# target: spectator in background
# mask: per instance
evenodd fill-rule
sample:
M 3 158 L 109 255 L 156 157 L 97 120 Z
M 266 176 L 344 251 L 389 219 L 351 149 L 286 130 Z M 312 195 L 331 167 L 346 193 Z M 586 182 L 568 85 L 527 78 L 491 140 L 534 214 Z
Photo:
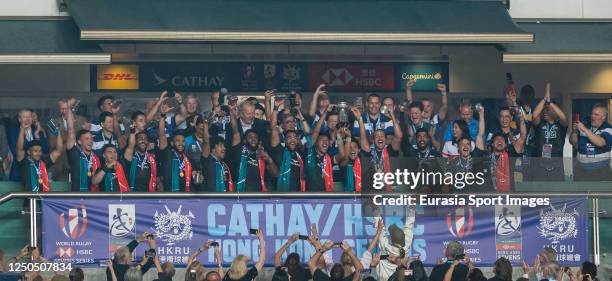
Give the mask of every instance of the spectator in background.
M 381 102 L 380 97 L 376 94 L 369 94 L 367 100 L 367 112 L 362 112 L 361 118 L 365 126 L 366 134 L 368 138 L 377 130 L 382 130 L 388 136 L 394 135 L 394 125 L 390 117 L 380 114 Z M 353 130 L 352 134 L 356 136 L 359 135 L 359 124 L 356 119 L 353 126 Z
M 254 114 L 256 119 L 267 120 L 265 107 L 258 103 L 256 104 L 255 105 L 255 112 Z
M 16 155 L 16 146 L 21 127 L 27 128 L 23 135 L 24 139 L 24 147 L 28 146 L 30 142 L 37 140 L 41 145 L 43 153 L 49 153 L 49 146 L 41 125 L 37 118 L 35 118 L 35 113 L 30 109 L 23 109 L 19 111 L 18 118 L 18 124 L 15 124 L 9 137 L 9 146 L 13 155 Z M 22 181 L 22 175 L 16 162 L 14 162 L 11 167 L 10 176 L 10 181 Z
M 308 269 L 304 268 L 300 263 L 300 258 L 299 254 L 294 252 L 289 254 L 286 259 L 284 263 L 281 263 L 282 256 L 292 244 L 296 242 L 299 238 L 299 233 L 294 233 L 280 249 L 275 253 L 274 261 L 274 265 L 277 269 L 286 268 L 287 272 L 290 276 L 291 281 L 306 281 L 312 278 L 312 277 Z
M 135 240 L 133 240 L 127 245 L 116 250 L 111 261 L 109 261 L 109 266 L 106 271 L 107 281 L 133 281 L 137 280 L 139 274 L 142 280 L 142 275 L 148 271 L 153 264 L 153 258 L 150 259 L 145 256 L 137 268 L 130 268 L 130 264 L 132 260 L 132 253 L 137 246 L 141 243 L 147 241 L 150 249 L 156 249 L 156 244 L 149 232 L 145 232 Z
M 578 181 L 612 181 L 612 174 L 609 163 L 611 158 L 612 138 L 612 126 L 607 122 L 609 113 L 606 105 L 599 103 L 593 106 L 591 113 L 589 122 L 585 124 L 578 120 L 574 120 L 570 141 L 578 153 L 574 167 L 574 179 Z
M 539 158 L 536 164 L 531 166 L 537 169 L 531 170 L 532 174 L 529 178 L 533 180 L 560 181 L 564 181 L 563 152 L 563 148 L 568 125 L 568 121 L 564 113 L 551 99 L 550 83 L 547 83 L 544 97 L 537 105 L 533 111 L 532 121 L 534 132 L 534 156 Z
M 463 120 L 459 119 L 454 121 L 452 126 L 453 132 L 452 131 L 453 139 L 445 142 L 442 151 L 442 156 L 446 158 L 454 158 L 460 155 L 458 146 L 458 142 L 462 137 L 466 137 L 467 139 L 471 139 L 476 136 L 470 136 L 470 130 L 468 124 Z M 471 150 L 475 147 L 475 144 L 472 140 Z
M 179 125 L 183 123 L 186 119 L 184 112 L 183 100 L 182 96 L 178 93 L 174 93 L 174 97 L 169 97 L 168 91 L 164 91 L 153 106 L 147 113 L 147 120 L 158 120 L 163 114 L 163 118 L 159 121 L 164 123 L 164 134 L 166 138 L 173 136 L 174 132 L 177 130 Z M 178 106 L 180 109 L 178 113 L 176 109 Z
M 263 232 L 261 230 L 257 230 L 257 235 L 259 242 L 259 253 L 257 262 L 251 269 L 247 269 L 247 264 L 250 259 L 249 257 L 243 255 L 239 255 L 235 258 L 227 272 L 227 274 L 223 277 L 223 281 L 250 281 L 254 279 L 262 269 L 265 263 L 265 241 Z
M 272 281 L 290 281 L 294 280 L 289 273 L 287 267 L 280 267 L 280 266 L 275 268 L 275 271 L 272 277 Z
M 198 281 L 202 280 L 205 275 L 205 270 L 203 266 L 199 261 L 195 260 L 188 264 L 188 265 L 185 272 L 185 281 Z
M 76 99 L 72 98 L 66 98 L 60 100 L 58 104 L 60 115 L 50 120 L 57 130 L 57 134 L 51 131 L 49 135 L 49 142 L 52 148 L 55 148 L 59 145 L 58 138 L 60 134 L 63 141 L 62 146 L 66 147 L 68 124 L 67 119 L 68 115 L 68 111 L 72 111 L 72 115 L 74 120 L 74 127 L 81 129 L 89 122 L 82 116 L 76 115 L 73 108 L 69 104 L 75 105 Z M 50 170 L 54 181 L 68 181 L 69 177 L 68 177 L 70 170 L 67 154 L 63 153 L 62 154 Z
M 447 112 L 448 108 L 448 104 L 447 89 L 446 85 L 442 83 L 438 83 L 437 88 L 441 95 L 441 100 L 440 107 L 437 113 L 434 114 L 435 106 L 433 102 L 429 99 L 425 98 L 421 100 L 423 106 L 422 115 L 423 121 L 430 124 L 434 127 L 436 132 L 438 131 L 440 126 L 446 119 Z M 413 96 L 413 87 L 417 80 L 410 79 L 406 81 L 406 96 L 405 100 L 409 105 L 414 101 Z
M 173 278 L 176 272 L 174 265 L 170 262 L 166 262 L 162 265 L 159 258 L 159 255 L 156 255 L 154 259 L 154 263 L 156 267 L 158 274 L 158 278 L 153 281 L 172 281 Z
M 311 120 L 309 125 L 313 127 L 318 122 L 320 117 L 327 109 L 331 103 L 329 97 L 327 90 L 328 90 L 325 84 L 320 84 L 315 91 L 311 101 L 307 117 Z M 328 128 L 325 123 L 323 129 Z M 301 107 L 301 101 L 300 104 Z
M 224 274 L 224 270 L 222 266 L 222 260 L 221 251 L 217 242 L 211 240 L 211 241 L 206 242 L 203 246 L 199 248 L 195 251 L 193 253 L 188 259 L 187 264 L 190 265 L 197 262 L 199 264 L 201 264 L 197 260 L 197 256 L 206 251 L 212 247 L 214 248 L 214 253 L 215 261 L 217 262 L 218 274 L 221 276 L 225 275 Z
M 12 159 L 12 155 L 10 152 L 8 143 L 6 127 L 2 124 L 0 124 L 0 181 L 4 180 L 8 178 L 7 176 L 10 171 L 10 166 Z
M 432 270 L 430 276 L 430 281 L 449 281 L 444 279 L 446 274 L 452 267 L 453 271 L 451 275 L 452 276 L 450 280 L 455 281 L 465 281 L 467 277 L 468 271 L 468 266 L 460 262 L 465 256 L 463 247 L 460 242 L 456 241 L 450 241 L 446 247 L 445 254 L 447 261 L 443 263 L 437 264 Z
M 219 272 L 215 271 L 210 271 L 205 274 L 204 279 L 206 281 L 221 281 L 223 277 Z
M 597 277 L 598 270 L 596 265 L 591 262 L 586 261 L 588 262 L 583 262 L 581 266 L 579 271 L 578 271 L 576 280 L 580 281 L 585 279 L 591 281 L 600 281 Z
M 252 129 L 256 131 L 259 136 L 265 135 L 269 132 L 270 126 L 269 122 L 259 119 L 255 118 L 255 106 L 252 102 L 246 101 L 241 103 L 238 109 L 237 113 L 239 117 L 237 121 L 238 121 L 238 130 L 240 134 L 241 139 L 244 138 L 244 134 L 247 130 Z M 232 133 L 231 129 L 226 136 L 225 140 L 231 140 Z M 264 146 L 269 147 L 269 141 L 265 140 Z
M 498 259 L 497 259 L 494 264 L 493 272 L 495 276 L 492 278 L 488 279 L 488 281 L 513 281 L 512 275 L 513 271 L 512 266 L 509 260 L 503 257 Z
M 99 117 L 100 122 L 99 124 L 102 129 L 93 133 L 93 150 L 98 156 L 102 156 L 102 149 L 106 144 L 111 144 L 117 147 L 120 147 L 120 144 L 125 144 L 125 140 L 119 142 L 122 137 L 119 128 L 116 113 L 116 109 L 114 113 L 108 112 L 102 112 Z
M 212 111 L 215 117 L 209 128 L 211 135 L 216 135 L 224 139 L 226 138 L 230 125 L 230 121 L 229 112 L 227 107 L 223 105 L 224 100 L 224 96 L 218 91 L 213 91 L 211 95 L 211 103 Z
M 379 246 L 380 254 L 383 255 L 393 255 L 402 258 L 412 249 L 413 235 L 413 230 L 415 219 L 415 208 L 412 206 L 407 212 L 403 229 L 394 224 L 388 227 L 387 232 L 383 235 L 380 236 Z M 386 280 L 397 270 L 397 264 L 389 260 L 381 260 L 376 269 L 378 276 L 380 280 Z M 376 218 L 376 224 L 378 225 L 383 219 L 380 215 Z
M 83 281 L 85 276 L 83 271 L 81 268 L 77 267 L 78 268 L 74 268 L 70 271 L 69 276 L 70 281 Z
M 478 129 L 478 120 L 474 119 L 474 110 L 471 103 L 467 101 L 462 101 L 459 106 L 460 119 L 465 121 L 468 125 L 470 130 L 470 136 L 474 136 L 477 135 Z M 446 141 L 453 140 L 452 135 L 453 131 L 452 129 L 453 123 L 449 123 L 447 128 L 445 132 L 443 140 Z
M 498 118 L 499 122 L 498 126 L 492 129 L 487 136 L 486 141 L 490 144 L 494 135 L 496 134 L 500 134 L 504 136 L 506 142 L 509 146 L 513 146 L 515 142 L 519 139 L 521 133 L 520 128 L 513 128 L 511 125 L 513 121 L 513 115 L 519 118 L 523 118 L 523 114 L 520 112 L 510 108 L 511 107 L 501 107 L 498 112 Z M 527 133 L 525 126 L 525 137 Z
M 194 95 L 187 95 L 184 102 L 179 104 L 180 108 L 181 115 L 185 115 L 185 121 L 178 125 L 178 129 L 187 130 L 193 130 L 195 122 L 193 122 L 194 118 L 199 115 L 198 113 L 200 110 L 200 104 L 198 98 Z
M 339 281 L 343 280 L 349 276 L 345 276 L 344 271 L 341 264 L 335 264 L 330 271 L 329 275 L 325 273 L 317 266 L 322 255 L 326 252 L 334 247 L 334 241 L 328 240 L 322 246 L 311 258 L 308 263 L 308 266 L 313 277 L 313 281 Z M 362 271 L 362 266 L 360 261 L 355 255 L 352 250 L 347 241 L 346 240 L 342 242 L 341 247 L 344 253 L 346 253 L 351 260 L 353 264 L 355 270 L 351 280 L 353 281 L 357 281 L 361 279 Z

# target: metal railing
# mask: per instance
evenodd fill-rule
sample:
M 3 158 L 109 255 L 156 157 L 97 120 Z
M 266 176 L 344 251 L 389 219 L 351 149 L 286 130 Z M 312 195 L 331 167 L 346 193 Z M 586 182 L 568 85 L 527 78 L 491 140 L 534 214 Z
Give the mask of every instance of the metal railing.
M 80 198 L 85 199 L 92 198 L 157 198 L 161 199 L 182 198 L 234 198 L 238 200 L 251 198 L 256 199 L 266 198 L 274 200 L 301 198 L 353 198 L 356 200 L 370 196 L 379 195 L 377 194 L 370 194 L 339 192 L 331 193 L 323 193 L 319 192 L 315 193 L 168 193 L 164 192 L 156 193 L 139 192 L 123 193 L 81 193 L 61 192 L 39 193 L 13 192 L 0 196 L 0 205 L 13 199 L 29 199 L 30 229 L 30 245 L 34 246 L 38 246 L 37 239 L 38 228 L 37 215 L 38 209 L 37 204 L 37 200 L 48 198 Z M 600 265 L 600 234 L 599 221 L 601 213 L 599 209 L 599 199 L 612 198 L 612 191 L 609 192 L 551 192 L 547 193 L 539 192 L 488 193 L 457 194 L 463 196 L 476 195 L 482 197 L 496 197 L 502 195 L 507 195 L 526 197 L 586 197 L 592 199 L 593 241 L 593 248 L 594 264 Z M 440 197 L 454 196 L 455 194 L 427 194 L 414 192 L 409 194 L 415 195 L 442 196 Z M 394 196 L 405 195 L 408 193 L 385 193 L 386 196 Z

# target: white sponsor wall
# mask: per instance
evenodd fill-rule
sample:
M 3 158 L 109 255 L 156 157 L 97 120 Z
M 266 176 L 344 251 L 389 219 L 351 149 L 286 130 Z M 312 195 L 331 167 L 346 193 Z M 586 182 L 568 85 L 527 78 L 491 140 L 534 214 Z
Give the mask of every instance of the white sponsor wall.
M 608 0 L 510 0 L 510 13 L 513 18 L 557 18 L 561 19 L 565 18 L 580 19 L 608 19 L 612 18 L 612 1 Z
M 68 13 L 60 12 L 58 6 L 58 0 L 0 0 L 0 16 L 63 16 Z

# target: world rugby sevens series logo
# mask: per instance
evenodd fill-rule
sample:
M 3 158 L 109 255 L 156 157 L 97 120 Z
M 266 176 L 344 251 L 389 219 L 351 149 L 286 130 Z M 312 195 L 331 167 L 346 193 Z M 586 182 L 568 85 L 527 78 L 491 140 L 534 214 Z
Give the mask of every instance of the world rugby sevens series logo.
M 66 220 L 65 213 L 62 212 L 59 217 L 59 225 L 62 231 L 65 236 L 74 240 L 81 237 L 85 232 L 87 228 L 87 215 L 85 206 L 81 205 L 80 207 L 74 208 L 70 208 L 68 211 L 68 226 L 66 226 Z M 79 209 L 81 214 L 79 217 Z
M 472 208 L 467 208 L 468 210 L 467 217 L 465 213 L 465 208 L 457 208 L 447 214 L 446 221 L 449 232 L 456 238 L 463 238 L 468 236 L 472 231 L 474 223 L 474 216 Z

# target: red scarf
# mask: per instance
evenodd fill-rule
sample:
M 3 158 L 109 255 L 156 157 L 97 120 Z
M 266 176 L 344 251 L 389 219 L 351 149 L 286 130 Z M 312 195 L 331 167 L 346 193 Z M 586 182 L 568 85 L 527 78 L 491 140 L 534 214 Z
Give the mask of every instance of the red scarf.
M 225 170 L 227 170 L 228 176 L 228 181 L 227 179 L 228 185 L 229 192 L 233 192 L 234 190 L 234 185 L 232 177 L 231 171 L 228 166 L 224 161 L 221 161 L 222 165 L 223 165 Z M 223 174 L 222 176 L 224 176 Z
M 496 167 L 496 190 L 499 192 L 510 192 L 510 164 L 509 157 L 507 152 L 503 152 L 497 160 Z
M 266 192 L 268 191 L 266 186 L 265 183 L 264 177 L 265 175 L 265 163 L 264 159 L 259 159 L 259 168 L 260 178 L 261 182 L 262 192 Z
M 149 192 L 156 192 L 157 169 L 157 166 L 156 161 L 153 155 L 149 153 L 147 153 L 147 160 L 149 164 L 150 170 L 149 188 Z
M 388 151 L 388 149 L 386 145 L 383 150 L 382 160 L 383 162 L 383 168 L 385 173 L 390 173 L 391 171 L 390 161 Z M 392 186 L 388 184 L 386 187 L 385 186 L 387 192 L 392 192 Z
M 334 186 L 332 166 L 332 162 L 329 153 L 325 153 L 324 165 L 324 169 L 323 174 L 324 172 L 325 187 L 325 191 L 328 192 L 333 192 L 334 190 Z
M 186 192 L 190 192 L 190 187 L 192 175 L 192 166 L 189 159 L 188 158 L 184 153 L 183 155 L 183 159 L 185 162 L 184 172 L 185 178 L 185 190 Z M 230 173 L 230 177 L 231 179 L 231 175 Z
M 297 158 L 299 159 L 300 167 L 300 188 L 301 192 L 306 192 L 306 186 L 304 172 L 304 163 L 302 157 L 296 151 Z
M 99 159 L 97 155 L 92 151 L 91 150 L 92 164 L 92 168 L 91 172 L 92 176 L 90 177 L 90 181 L 93 176 L 93 175 L 101 166 L 100 160 Z M 96 184 L 91 183 L 90 188 L 92 192 L 99 192 L 99 186 Z
M 120 192 L 122 193 L 131 191 L 130 190 L 129 186 L 125 172 L 121 163 L 117 161 L 116 164 L 116 176 L 119 184 Z
M 360 158 L 358 157 L 354 160 L 353 167 L 354 177 L 355 183 L 354 181 L 355 188 L 355 192 L 361 192 L 362 188 L 361 175 L 361 165 Z
M 43 185 L 42 186 L 42 192 L 50 192 L 50 188 L 48 174 L 46 166 L 46 163 L 40 159 L 39 164 L 40 173 L 39 184 Z

